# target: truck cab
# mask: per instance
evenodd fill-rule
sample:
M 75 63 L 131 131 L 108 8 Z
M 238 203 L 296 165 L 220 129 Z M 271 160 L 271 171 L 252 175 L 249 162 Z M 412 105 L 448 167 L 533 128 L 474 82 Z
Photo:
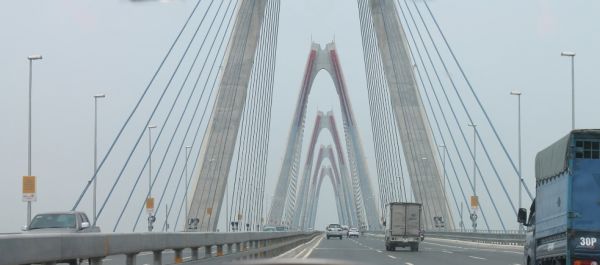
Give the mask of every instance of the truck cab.
M 540 152 L 536 155 L 536 196 L 529 210 L 529 217 L 525 208 L 519 209 L 517 220 L 528 228 L 524 247 L 525 264 L 538 264 L 542 265 L 551 264 L 597 265 L 600 261 L 600 204 L 600 129 L 575 130 Z

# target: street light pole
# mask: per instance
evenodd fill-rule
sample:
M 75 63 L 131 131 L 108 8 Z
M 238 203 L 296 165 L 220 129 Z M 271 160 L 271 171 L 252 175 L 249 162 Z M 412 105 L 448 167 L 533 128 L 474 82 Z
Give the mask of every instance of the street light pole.
M 476 141 L 477 133 L 476 124 L 468 124 L 468 126 L 472 127 L 474 131 L 473 150 L 473 190 L 474 196 L 477 196 L 476 187 L 476 170 L 477 166 L 476 157 Z
M 29 63 L 29 69 L 28 104 L 28 174 L 26 175 L 30 176 L 32 175 L 31 171 L 32 165 L 31 167 L 32 147 L 32 69 L 33 61 L 42 59 L 42 55 L 32 55 L 28 57 Z M 29 225 L 31 221 L 31 201 L 27 201 L 27 225 Z
M 447 147 L 444 145 L 439 145 L 438 147 L 443 149 L 443 158 L 442 162 L 443 172 L 443 193 L 445 202 L 447 203 L 448 201 L 446 189 L 446 180 L 447 178 L 446 173 L 446 169 L 445 165 L 446 163 L 446 159 Z
M 98 114 L 97 116 L 98 99 L 104 98 L 107 96 L 104 94 L 96 94 L 98 95 L 94 95 L 94 168 L 93 191 L 93 223 L 95 226 L 97 219 L 97 199 L 96 201 L 97 195 L 97 122 Z
M 187 195 L 189 191 L 189 182 L 188 167 L 189 151 L 191 147 L 192 146 L 186 146 L 185 148 L 186 154 L 185 165 L 186 185 L 186 192 L 184 193 L 185 205 L 185 219 L 184 226 L 187 226 L 188 220 L 187 222 L 188 214 L 188 195 Z M 186 227 L 184 230 L 187 229 Z
M 571 57 L 571 73 L 572 93 L 572 130 L 576 129 L 575 128 L 575 89 L 574 64 L 574 60 L 576 53 L 574 52 L 562 52 L 560 56 Z
M 522 156 L 521 125 L 521 97 L 522 93 L 519 91 L 513 91 L 509 94 L 517 96 L 518 102 L 518 160 L 519 158 L 518 167 L 518 176 L 519 180 L 518 187 L 518 208 L 522 208 L 522 185 L 523 181 L 522 172 Z M 523 230 L 523 226 L 521 223 L 519 226 L 519 231 Z
M 151 200 L 152 177 L 151 163 L 152 153 L 152 144 L 151 129 L 157 128 L 157 126 L 155 125 L 149 125 L 148 127 L 149 147 L 149 160 L 148 169 L 149 175 L 148 173 L 149 179 L 149 188 L 147 200 Z M 153 218 L 152 212 L 149 211 L 148 214 L 149 214 L 148 221 L 148 231 L 151 232 L 153 228 L 153 223 L 155 219 L 156 218 Z
M 472 201 L 472 203 L 473 213 L 471 214 L 472 226 L 474 231 L 476 231 L 477 223 L 477 208 L 479 205 L 476 189 L 476 172 L 477 167 L 476 152 L 476 145 L 477 133 L 476 124 L 468 124 L 468 126 L 473 127 L 474 132 L 473 149 L 473 196 L 476 200 L 476 204 L 474 206 Z

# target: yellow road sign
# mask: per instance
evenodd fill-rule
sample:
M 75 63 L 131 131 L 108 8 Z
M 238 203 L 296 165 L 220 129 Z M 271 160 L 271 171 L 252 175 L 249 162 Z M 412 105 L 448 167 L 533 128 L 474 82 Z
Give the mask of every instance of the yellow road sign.
M 154 198 L 152 197 L 148 197 L 146 200 L 146 209 L 148 213 L 153 213 L 154 211 Z
M 478 208 L 479 206 L 478 200 L 478 196 L 471 196 L 471 207 L 474 208 Z
M 34 176 L 23 176 L 22 179 L 22 191 L 23 195 L 22 200 L 25 202 L 37 201 L 36 190 L 36 177 Z

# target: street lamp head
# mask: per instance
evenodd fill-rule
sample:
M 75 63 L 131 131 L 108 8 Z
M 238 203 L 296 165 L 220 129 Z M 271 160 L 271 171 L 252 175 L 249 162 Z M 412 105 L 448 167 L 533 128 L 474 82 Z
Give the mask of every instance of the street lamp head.
M 42 56 L 40 55 L 30 55 L 29 57 L 28 55 L 28 60 L 41 60 L 42 58 Z
M 474 124 L 466 124 L 471 127 L 475 127 L 478 125 Z
M 157 128 L 157 126 L 155 125 L 149 125 L 148 128 L 150 129 Z
M 563 52 L 561 52 L 561 56 L 566 56 L 573 57 L 577 54 L 575 52 L 567 51 Z
M 104 98 L 107 96 L 104 94 L 98 94 L 94 95 L 94 98 Z
M 189 149 L 193 146 L 187 146 L 184 148 Z
M 514 90 L 516 91 L 512 91 L 511 90 L 510 95 L 515 95 L 520 96 L 522 93 L 519 91 Z

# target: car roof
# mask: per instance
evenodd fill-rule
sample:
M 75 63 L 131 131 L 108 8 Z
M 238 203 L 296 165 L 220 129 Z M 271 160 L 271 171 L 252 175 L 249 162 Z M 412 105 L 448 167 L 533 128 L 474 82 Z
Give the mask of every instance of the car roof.
M 55 211 L 53 212 L 49 212 L 39 213 L 35 215 L 46 214 L 83 214 L 83 212 L 77 211 Z

